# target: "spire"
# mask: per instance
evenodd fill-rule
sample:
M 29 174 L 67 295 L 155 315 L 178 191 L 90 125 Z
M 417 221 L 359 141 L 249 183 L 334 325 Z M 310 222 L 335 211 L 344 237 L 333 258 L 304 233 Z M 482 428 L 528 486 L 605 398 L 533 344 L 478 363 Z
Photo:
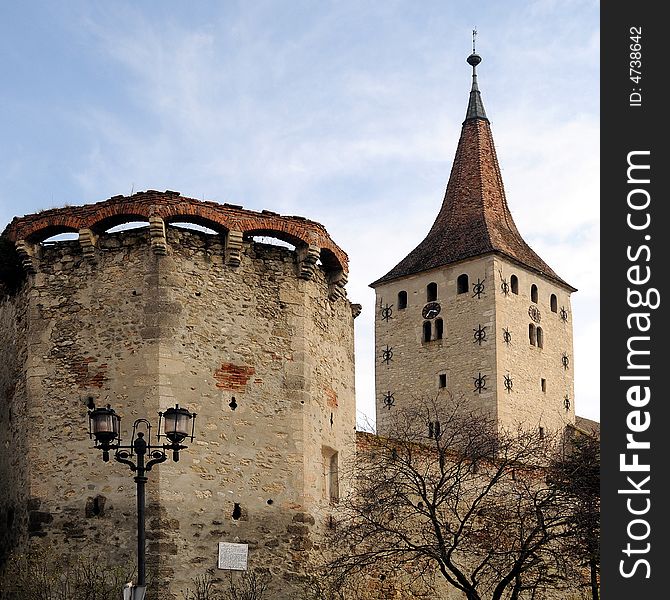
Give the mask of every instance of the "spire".
M 384 282 L 455 263 L 466 259 L 491 253 L 498 253 L 574 291 L 572 287 L 560 278 L 528 245 L 521 236 L 515 224 L 508 206 L 489 121 L 485 114 L 477 84 L 475 68 L 482 59 L 474 52 L 467 58 L 473 69 L 473 85 L 470 95 L 466 119 L 463 123 L 461 134 L 442 206 L 428 235 L 418 246 L 387 274 L 372 283 L 372 287 Z
M 477 32 L 475 28 L 473 31 L 473 49 L 472 53 L 467 59 L 468 64 L 472 65 L 472 83 L 466 115 L 466 121 L 479 118 L 488 120 L 485 111 L 478 86 L 476 68 L 479 63 L 481 63 L 482 59 L 475 51 L 475 43 Z

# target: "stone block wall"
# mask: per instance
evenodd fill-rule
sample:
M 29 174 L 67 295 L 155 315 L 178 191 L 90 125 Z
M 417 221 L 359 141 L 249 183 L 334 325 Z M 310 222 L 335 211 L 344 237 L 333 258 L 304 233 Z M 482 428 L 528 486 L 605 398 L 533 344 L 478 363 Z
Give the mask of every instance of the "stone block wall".
M 498 345 L 497 366 L 501 392 L 498 403 L 500 419 L 510 427 L 522 422 L 530 427 L 542 427 L 548 432 L 560 432 L 575 422 L 573 341 L 570 293 L 550 280 L 496 256 L 494 269 L 496 273 L 496 313 Z M 529 328 L 531 324 L 542 329 L 542 347 L 530 343 Z M 518 294 L 503 292 L 501 286 L 503 279 L 509 284 L 512 274 L 518 278 Z M 502 342 L 502 329 L 507 329 L 511 334 L 510 344 Z M 538 293 L 537 303 L 531 300 L 530 293 L 532 285 L 536 285 Z M 513 381 L 512 389 L 508 392 L 504 385 L 505 374 Z M 556 312 L 552 312 L 550 300 L 552 294 L 556 295 Z M 561 319 L 561 308 L 566 310 L 566 320 Z M 536 321 L 529 315 L 529 310 L 534 314 Z M 563 361 L 564 354 L 567 358 L 567 365 Z
M 23 433 L 28 425 L 28 413 L 22 400 L 25 396 L 26 388 L 26 379 L 23 367 L 27 358 L 27 347 L 25 340 L 27 305 L 26 299 L 23 297 L 11 302 L 8 298 L 0 298 L 0 331 L 2 335 L 0 346 L 0 435 L 0 481 L 3 489 L 0 495 L 0 563 L 4 562 L 10 549 L 25 539 L 29 528 L 39 532 L 43 517 L 35 512 L 40 508 L 30 502 L 27 477 L 28 473 L 26 461 L 27 454 L 26 439 Z
M 503 427 L 516 428 L 518 424 L 559 432 L 565 425 L 574 423 L 574 381 L 572 357 L 572 329 L 569 291 L 548 279 L 501 256 L 491 254 L 376 285 L 375 343 L 377 430 L 381 435 L 389 435 L 385 418 L 397 407 L 407 407 L 424 399 L 452 397 L 463 400 L 468 408 L 487 411 Z M 440 306 L 439 315 L 425 319 L 421 312 L 428 303 L 428 286 L 437 283 L 437 301 Z M 530 344 L 529 329 L 530 324 L 543 330 L 543 348 Z M 468 292 L 458 294 L 458 277 L 468 276 Z M 423 325 L 426 321 L 431 323 L 432 340 L 424 341 Z M 442 339 L 436 339 L 435 323 L 440 318 L 443 323 Z M 407 307 L 399 309 L 399 292 L 407 292 Z M 530 286 L 538 286 L 538 303 L 531 301 Z M 510 285 L 512 276 L 517 277 L 518 293 L 513 293 Z M 552 294 L 556 295 L 556 312 L 552 312 L 550 300 Z M 391 391 L 394 405 L 389 408 L 386 397 Z M 390 318 L 384 318 L 386 306 L 391 306 Z M 565 309 L 567 320 L 561 319 L 561 309 Z M 503 281 L 507 286 L 507 294 L 503 290 Z M 393 354 L 387 361 L 389 348 Z
M 485 410 L 495 418 L 497 408 L 496 397 L 498 382 L 496 375 L 495 299 L 493 262 L 489 256 L 414 275 L 382 284 L 376 288 L 376 314 L 375 318 L 377 431 L 382 435 L 391 434 L 386 430 L 385 419 L 395 408 L 388 408 L 383 395 L 390 390 L 394 395 L 395 407 L 406 407 L 421 400 L 452 396 L 463 401 L 472 409 Z M 440 305 L 440 312 L 435 318 L 427 319 L 422 316 L 422 309 L 428 304 L 427 287 L 431 283 L 437 283 L 437 301 Z M 457 278 L 463 274 L 468 274 L 468 293 L 457 294 Z M 431 322 L 433 340 L 423 341 L 423 324 L 426 320 Z M 435 339 L 435 322 L 438 318 L 443 320 L 443 339 Z M 398 309 L 398 294 L 402 291 L 407 292 L 407 309 Z M 390 320 L 384 319 L 380 310 L 388 304 L 394 306 Z M 486 335 L 481 344 L 475 340 L 474 331 L 481 328 Z M 393 355 L 391 361 L 385 362 L 383 352 L 387 345 L 392 349 Z M 474 295 L 472 289 L 478 281 L 483 284 L 482 294 Z M 475 380 L 481 376 L 485 378 L 483 388 L 475 388 Z M 446 375 L 446 387 L 440 387 L 440 374 Z
M 16 532 L 22 532 L 29 545 L 40 540 L 65 552 L 104 556 L 121 564 L 135 561 L 135 485 L 128 467 L 112 461 L 104 464 L 87 435 L 86 401 L 92 395 L 98 406 L 110 403 L 122 417 L 123 443 L 129 443 L 133 420 L 146 417 L 157 425 L 157 413 L 177 403 L 196 413 L 196 439 L 174 464 L 171 460 L 152 469 L 147 486 L 147 560 L 155 598 L 174 598 L 199 574 L 225 575 L 217 567 L 218 542 L 248 543 L 250 566 L 272 571 L 272 598 L 298 598 L 314 555 L 319 553 L 319 531 L 326 523 L 336 496 L 337 464 L 354 452 L 355 425 L 352 306 L 343 294 L 343 276 L 332 267 L 333 245 L 318 264 L 318 253 L 258 243 L 246 235 L 236 239 L 236 260 L 231 261 L 230 235 L 189 230 L 153 220 L 148 228 L 110 233 L 98 230 L 88 251 L 80 229 L 79 241 L 29 245 L 34 272 L 20 293 L 3 301 L 0 315 L 3 338 L 22 340 L 2 349 L 2 439 L 15 436 L 24 449 L 21 466 L 3 447 L 0 469 L 10 474 L 10 504 L 23 506 L 3 535 L 6 547 L 16 543 Z M 26 412 L 20 431 L 13 430 L 5 416 L 8 410 Z M 15 316 L 25 313 L 22 327 Z M 23 335 L 10 337 L 21 326 Z

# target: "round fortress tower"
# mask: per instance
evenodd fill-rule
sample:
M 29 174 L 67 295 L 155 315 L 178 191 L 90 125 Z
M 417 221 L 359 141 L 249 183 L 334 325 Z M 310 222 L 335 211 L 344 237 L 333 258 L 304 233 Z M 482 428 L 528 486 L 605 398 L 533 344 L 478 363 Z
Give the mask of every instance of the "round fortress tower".
M 89 205 L 56 209 L 14 219 L 2 235 L 3 246 L 22 269 L 22 280 L 0 282 L 0 477 L 6 489 L 0 501 L 2 561 L 12 548 L 47 542 L 59 553 L 106 556 L 131 564 L 135 561 L 135 486 L 129 468 L 112 461 L 105 464 L 87 436 L 87 399 L 93 396 L 98 406 L 109 403 L 122 417 L 122 443 L 128 443 L 133 420 L 145 417 L 157 426 L 157 412 L 177 404 L 197 413 L 196 438 L 177 464 L 170 461 L 151 470 L 147 487 L 147 563 L 157 597 L 168 598 L 189 586 L 192 578 L 216 567 L 219 541 L 249 544 L 249 566 L 273 571 L 273 598 L 292 598 L 303 582 L 321 528 L 327 525 L 331 504 L 338 499 L 338 467 L 354 450 L 355 429 L 353 320 L 361 308 L 346 299 L 347 257 L 319 224 L 305 219 L 184 198 L 177 193 L 148 191 Z M 78 239 L 51 243 L 44 241 L 63 232 L 77 232 Z M 276 237 L 294 248 L 254 241 L 256 236 Z M 147 227 L 119 231 L 116 225 L 143 220 Z

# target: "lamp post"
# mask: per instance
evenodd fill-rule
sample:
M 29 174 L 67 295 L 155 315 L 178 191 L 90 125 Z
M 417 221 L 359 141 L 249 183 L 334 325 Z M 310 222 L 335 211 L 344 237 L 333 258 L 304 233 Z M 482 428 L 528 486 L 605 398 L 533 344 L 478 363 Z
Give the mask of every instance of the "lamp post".
M 114 451 L 114 459 L 118 462 L 125 464 L 136 474 L 135 479 L 137 490 L 137 584 L 132 587 L 132 595 L 126 596 L 135 600 L 143 600 L 146 591 L 145 528 L 145 485 L 147 481 L 146 473 L 155 465 L 166 461 L 168 457 L 167 452 L 171 451 L 174 463 L 179 460 L 179 452 L 187 447 L 181 443 L 187 438 L 193 441 L 196 414 L 178 405 L 158 413 L 159 417 L 157 444 L 151 444 L 151 423 L 146 419 L 137 419 L 133 425 L 130 445 L 121 445 L 120 428 L 121 417 L 108 405 L 103 408 L 96 408 L 92 397 L 88 399 L 89 437 L 95 440 L 95 448 L 102 450 L 103 461 L 108 462 L 110 458 L 110 451 Z M 139 425 L 146 429 L 146 434 L 138 430 Z M 160 443 L 161 437 L 165 438 L 169 443 Z M 148 453 L 151 460 L 145 461 L 145 457 Z

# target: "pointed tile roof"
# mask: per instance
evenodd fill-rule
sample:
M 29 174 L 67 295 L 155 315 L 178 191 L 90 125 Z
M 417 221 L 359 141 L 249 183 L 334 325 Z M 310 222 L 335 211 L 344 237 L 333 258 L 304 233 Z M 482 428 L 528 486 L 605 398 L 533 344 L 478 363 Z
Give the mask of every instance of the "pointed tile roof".
M 442 206 L 430 231 L 422 242 L 388 273 L 371 284 L 372 287 L 385 282 L 489 253 L 498 253 L 550 279 L 572 291 L 576 290 L 559 277 L 528 245 L 521 236 L 514 222 L 506 200 L 504 188 L 489 121 L 486 115 L 477 83 L 476 67 L 482 59 L 474 53 L 467 59 L 473 68 L 473 82 L 466 115 Z

